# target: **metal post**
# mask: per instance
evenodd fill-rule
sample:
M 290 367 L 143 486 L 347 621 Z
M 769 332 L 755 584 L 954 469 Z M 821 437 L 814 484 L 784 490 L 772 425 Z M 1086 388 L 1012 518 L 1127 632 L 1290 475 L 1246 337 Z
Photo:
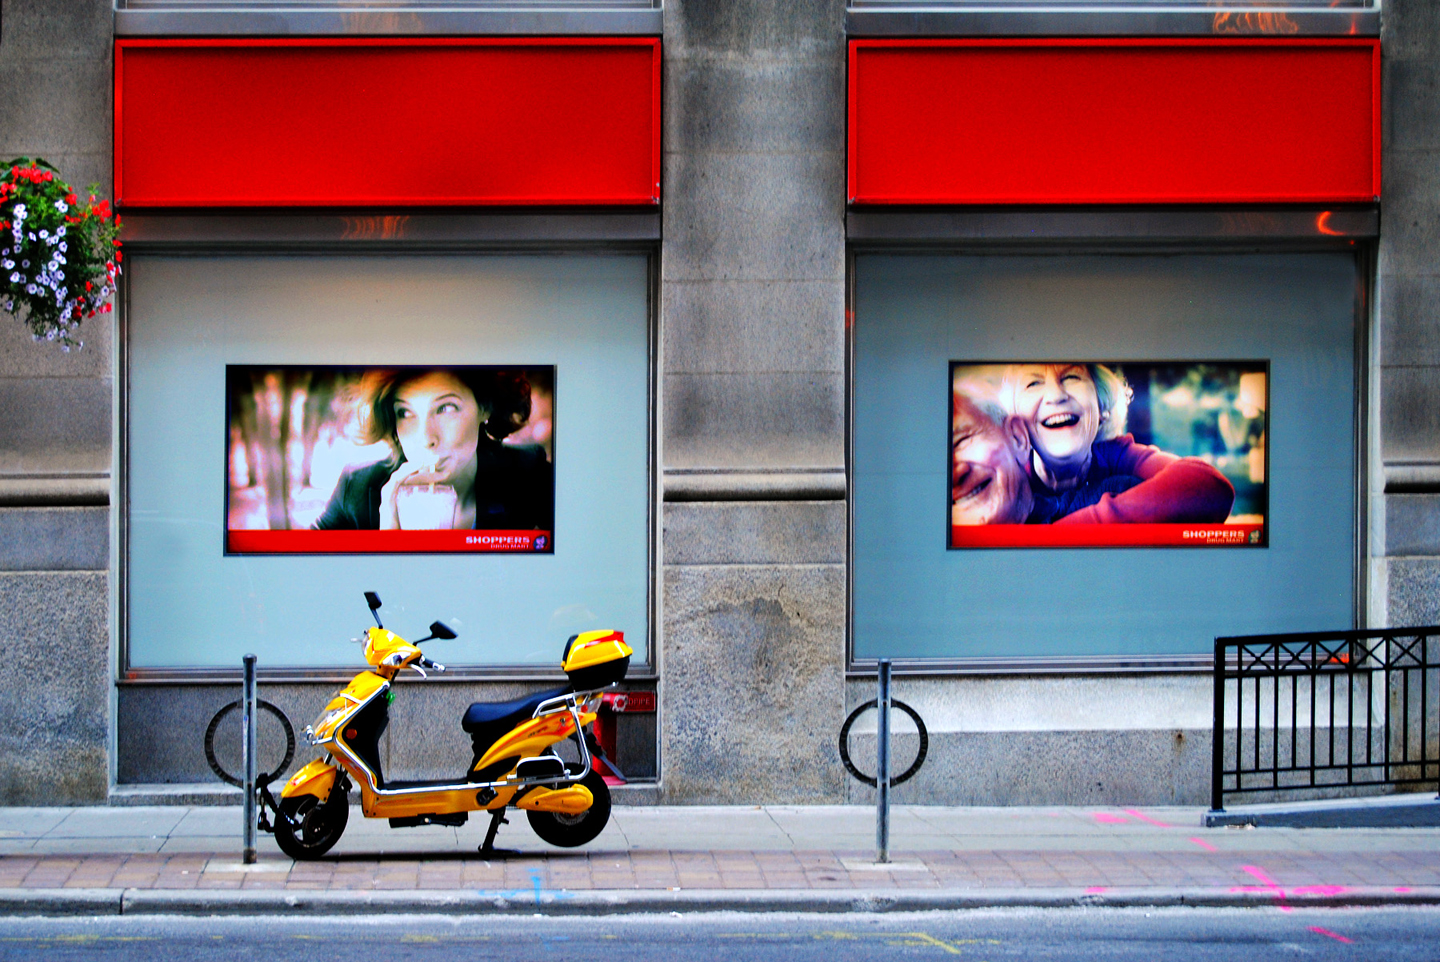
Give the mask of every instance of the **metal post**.
M 891 660 L 882 658 L 878 663 L 877 732 L 877 823 L 876 834 L 877 864 L 889 862 L 890 728 L 891 690 Z
M 257 857 L 257 768 L 256 655 L 247 653 L 243 658 L 244 676 L 241 712 L 242 730 L 243 796 L 243 864 L 255 864 Z
M 1211 812 L 1223 812 L 1224 745 L 1226 660 L 1227 648 L 1221 640 L 1215 639 L 1214 648 L 1212 742 Z M 1238 760 L 1239 743 L 1237 730 L 1237 756 Z

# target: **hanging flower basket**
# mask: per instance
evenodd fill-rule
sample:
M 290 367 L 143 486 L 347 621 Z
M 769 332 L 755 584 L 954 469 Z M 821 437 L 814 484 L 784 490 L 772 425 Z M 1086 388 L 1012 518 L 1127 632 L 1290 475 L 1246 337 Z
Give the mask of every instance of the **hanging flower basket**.
M 98 185 L 92 185 L 84 202 L 58 175 L 55 168 L 41 159 L 21 158 L 0 166 L 0 308 L 27 324 L 36 340 L 58 341 L 63 351 L 83 346 L 75 335 L 82 319 L 109 312 L 121 261 L 120 223 L 106 200 L 97 200 Z

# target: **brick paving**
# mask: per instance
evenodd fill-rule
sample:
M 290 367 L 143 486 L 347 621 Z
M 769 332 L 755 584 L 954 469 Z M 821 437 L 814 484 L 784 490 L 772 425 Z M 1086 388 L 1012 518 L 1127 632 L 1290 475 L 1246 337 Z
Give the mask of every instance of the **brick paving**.
M 49 888 L 528 891 L 536 890 L 895 889 L 966 890 L 1052 888 L 1234 888 L 1304 890 L 1319 887 L 1440 887 L 1440 851 L 1279 851 L 1271 850 L 1208 852 L 990 850 L 897 852 L 895 869 L 879 870 L 870 866 L 871 851 L 592 851 L 486 861 L 470 851 L 380 858 L 340 856 L 300 864 L 272 857 L 262 858 L 263 871 L 238 871 L 235 854 L 0 855 L 0 889 Z

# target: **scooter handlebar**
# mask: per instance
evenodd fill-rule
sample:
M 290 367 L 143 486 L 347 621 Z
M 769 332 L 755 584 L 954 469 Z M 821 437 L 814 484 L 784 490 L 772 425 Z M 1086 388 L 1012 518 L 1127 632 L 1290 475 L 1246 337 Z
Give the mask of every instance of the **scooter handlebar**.
M 417 660 L 418 666 L 423 669 L 439 672 L 443 672 L 447 669 L 443 664 L 439 664 L 423 656 Z

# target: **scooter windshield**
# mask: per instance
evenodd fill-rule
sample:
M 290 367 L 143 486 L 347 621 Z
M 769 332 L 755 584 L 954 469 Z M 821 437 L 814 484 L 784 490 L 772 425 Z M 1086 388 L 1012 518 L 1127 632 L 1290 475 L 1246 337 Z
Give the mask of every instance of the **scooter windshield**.
M 312 730 L 318 738 L 328 737 L 332 734 L 333 728 L 356 706 L 338 692 L 336 697 L 332 700 L 317 718 L 312 726 Z

